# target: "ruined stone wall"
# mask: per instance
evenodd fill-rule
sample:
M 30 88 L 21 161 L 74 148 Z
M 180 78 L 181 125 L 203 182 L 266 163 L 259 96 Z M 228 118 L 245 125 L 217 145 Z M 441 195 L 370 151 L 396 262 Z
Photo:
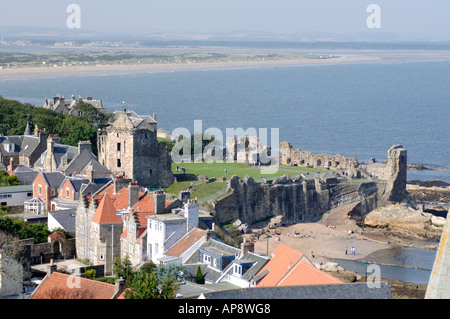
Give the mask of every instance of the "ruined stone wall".
M 327 167 L 335 170 L 340 174 L 344 176 L 346 175 L 351 178 L 359 178 L 358 170 L 359 164 L 356 158 L 348 157 L 339 154 L 335 155 L 323 154 L 317 154 L 299 149 L 294 149 L 289 142 L 282 142 L 279 147 L 280 149 L 280 164 L 285 165 L 297 164 L 299 166 L 318 168 L 322 168 Z
M 270 216 L 275 216 L 282 215 L 285 223 L 293 223 L 306 220 L 312 220 L 318 217 L 322 213 L 329 209 L 329 193 L 325 185 L 320 180 L 314 180 L 290 179 L 286 177 L 282 177 L 270 182 L 264 183 L 257 183 L 251 178 L 241 179 L 237 177 L 233 177 L 229 182 L 233 192 L 220 200 L 215 205 L 215 209 L 217 213 L 218 223 L 224 223 L 229 222 L 235 219 L 239 219 L 244 222 L 251 223 L 258 221 Z
M 250 224 L 270 216 L 282 216 L 284 223 L 290 224 L 302 221 L 318 219 L 325 212 L 333 208 L 350 204 L 357 203 L 350 216 L 357 220 L 362 220 L 366 214 L 378 207 L 384 206 L 393 202 L 402 202 L 408 198 L 406 190 L 406 151 L 399 144 L 388 150 L 388 160 L 383 170 L 386 181 L 371 180 L 355 181 L 337 178 L 306 180 L 298 176 L 292 179 L 285 176 L 263 183 L 257 183 L 251 178 L 241 179 L 235 176 L 230 179 L 229 184 L 233 192 L 217 201 L 214 206 L 218 223 L 225 223 L 238 219 L 245 223 Z M 353 162 L 349 160 L 346 164 L 351 166 Z

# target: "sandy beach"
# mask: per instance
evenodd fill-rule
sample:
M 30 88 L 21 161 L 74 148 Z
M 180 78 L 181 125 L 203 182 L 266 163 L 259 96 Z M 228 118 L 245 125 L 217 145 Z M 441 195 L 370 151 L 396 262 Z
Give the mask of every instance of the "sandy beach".
M 213 69 L 236 68 L 266 67 L 279 66 L 318 64 L 357 63 L 388 61 L 398 61 L 450 59 L 450 53 L 445 52 L 435 53 L 397 53 L 379 55 L 375 52 L 372 54 L 357 54 L 335 55 L 331 58 L 314 59 L 310 58 L 304 58 L 280 60 L 273 60 L 214 62 L 182 63 L 150 64 L 128 64 L 100 65 L 57 66 L 4 68 L 0 69 L 0 78 L 13 77 L 47 76 L 89 74 L 153 72 L 191 70 Z M 326 57 L 328 53 L 323 55 Z
M 257 67 L 272 66 L 295 65 L 312 64 L 335 63 L 368 62 L 378 61 L 381 58 L 374 56 L 345 55 L 333 58 L 315 59 L 304 58 L 283 60 L 249 61 L 210 62 L 189 63 L 133 64 L 97 65 L 58 66 L 11 68 L 0 69 L 0 77 L 42 76 L 48 76 L 74 74 L 91 74 L 108 73 L 153 72 L 167 71 L 190 70 L 234 68 Z
M 266 238 L 267 233 L 261 234 L 257 240 L 255 234 L 245 235 L 249 240 L 255 241 L 255 252 L 261 254 L 270 255 L 277 246 L 282 243 L 299 251 L 306 255 L 308 259 L 315 263 L 325 263 L 336 258 L 355 260 L 363 259 L 367 256 L 377 251 L 391 248 L 401 243 L 394 238 L 388 238 L 384 236 L 382 232 L 362 229 L 345 216 L 349 208 L 350 210 L 352 205 L 332 210 L 329 215 L 316 222 L 305 222 L 277 228 L 276 233 L 274 229 L 270 229 L 270 238 Z M 262 232 L 262 229 L 254 229 L 254 233 Z M 355 254 L 352 254 L 351 247 L 355 247 Z M 377 233 L 378 236 L 369 236 Z

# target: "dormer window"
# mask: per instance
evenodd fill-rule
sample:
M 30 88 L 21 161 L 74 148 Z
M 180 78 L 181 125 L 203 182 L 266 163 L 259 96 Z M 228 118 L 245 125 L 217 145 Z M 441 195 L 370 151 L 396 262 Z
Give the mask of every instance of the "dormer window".
M 242 275 L 242 266 L 238 264 L 235 264 L 233 268 L 233 274 L 238 277 L 241 277 Z
M 14 144 L 12 143 L 7 143 L 5 144 L 4 145 L 4 149 L 8 152 L 14 152 Z

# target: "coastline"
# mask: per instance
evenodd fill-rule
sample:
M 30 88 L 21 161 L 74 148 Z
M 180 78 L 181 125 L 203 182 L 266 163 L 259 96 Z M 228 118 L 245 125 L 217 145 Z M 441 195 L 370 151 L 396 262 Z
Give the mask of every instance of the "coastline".
M 348 54 L 340 55 L 330 58 L 317 59 L 308 58 L 277 60 L 253 61 L 240 61 L 177 63 L 131 64 L 102 65 L 60 66 L 4 68 L 0 70 L 0 78 L 43 76 L 103 74 L 122 73 L 136 73 L 174 71 L 199 70 L 239 68 L 269 67 L 284 66 L 308 65 L 327 64 L 356 63 L 390 62 L 441 60 L 445 60 L 450 59 L 450 53 L 446 52 L 435 53 L 426 53 L 422 52 L 398 54 L 389 54 L 385 55 L 374 52 L 367 54 Z

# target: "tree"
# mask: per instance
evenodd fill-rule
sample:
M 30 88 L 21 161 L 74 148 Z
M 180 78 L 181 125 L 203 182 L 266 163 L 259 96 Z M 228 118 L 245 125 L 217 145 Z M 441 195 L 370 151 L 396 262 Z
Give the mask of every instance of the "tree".
M 165 278 L 171 278 L 176 282 L 181 282 L 186 280 L 187 276 L 187 272 L 184 267 L 184 266 L 177 264 L 170 264 L 166 265 L 161 265 L 157 267 L 156 267 L 155 271 L 158 281 L 159 284 L 162 284 Z
M 125 279 L 128 282 L 132 282 L 134 275 L 135 275 L 131 266 L 132 264 L 127 254 L 123 259 L 123 260 L 119 257 L 115 257 L 113 261 L 113 267 L 114 273 L 116 277 Z
M 124 295 L 125 299 L 160 299 L 161 297 L 159 288 L 155 273 L 138 272 L 134 277 L 130 287 L 126 290 Z
M 164 278 L 161 285 L 158 282 L 157 275 L 153 272 L 151 273 L 140 271 L 136 273 L 133 279 L 131 286 L 126 290 L 124 295 L 125 299 L 174 299 L 178 290 L 178 286 L 173 278 Z
M 12 186 L 19 185 L 20 183 L 16 175 L 10 175 L 4 170 L 0 170 L 0 186 Z
M 196 279 L 196 283 L 199 284 L 204 284 L 205 282 L 201 269 L 201 268 L 199 265 L 197 269 Z
M 30 265 L 28 261 L 24 256 L 25 250 L 23 245 L 18 238 L 5 232 L 0 229 L 0 276 L 9 280 L 23 283 L 23 278 L 31 275 L 30 269 Z M 19 266 L 22 270 L 17 269 L 19 264 Z

